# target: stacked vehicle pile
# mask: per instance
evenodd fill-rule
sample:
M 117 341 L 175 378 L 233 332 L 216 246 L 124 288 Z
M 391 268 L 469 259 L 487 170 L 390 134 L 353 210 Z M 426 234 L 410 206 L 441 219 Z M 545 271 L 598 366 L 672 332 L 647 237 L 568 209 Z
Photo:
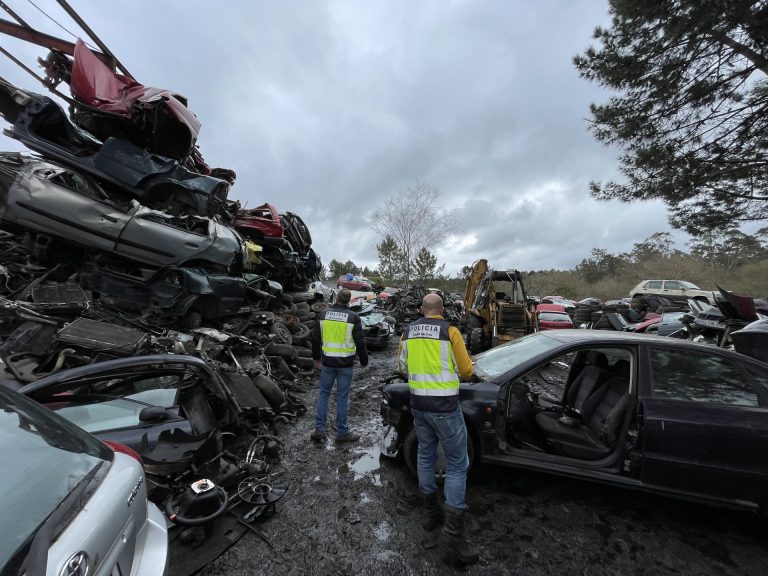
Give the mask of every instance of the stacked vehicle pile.
M 396 323 L 395 330 L 397 334 L 401 334 L 404 328 L 410 323 L 420 318 L 422 314 L 420 309 L 422 301 L 428 290 L 423 285 L 415 284 L 403 290 L 393 293 L 384 301 L 383 306 L 389 315 L 394 318 Z M 450 295 L 443 298 L 444 304 L 444 318 L 452 324 L 458 326 L 462 320 L 463 308 L 463 299 Z
M 163 506 L 175 524 L 200 527 L 233 510 L 232 495 L 245 507 L 241 516 L 249 521 L 271 509 L 284 492 L 274 480 L 273 464 L 279 460 L 278 422 L 290 422 L 306 410 L 296 397 L 298 376 L 313 373 L 309 339 L 320 304 L 303 292 L 285 293 L 276 276 L 291 290 L 302 290 L 317 277 L 321 262 L 311 247 L 310 233 L 297 215 L 270 213 L 280 226 L 270 236 L 253 234 L 248 212 L 238 213 L 240 205 L 227 197 L 236 175 L 233 170 L 208 167 L 195 144 L 200 124 L 180 95 L 147 87 L 110 69 L 79 40 L 73 58 L 53 50 L 44 63 L 51 87 L 65 81 L 71 86 L 70 115 L 51 98 L 18 88 L 0 78 L 0 111 L 11 126 L 5 131 L 41 156 L 0 152 L 0 384 L 22 391 L 101 439 L 138 453 L 144 463 L 151 499 Z M 238 459 L 224 448 L 225 432 L 251 432 L 247 456 Z M 269 260 L 255 241 L 268 246 Z M 248 241 L 237 230 L 238 224 L 247 231 Z

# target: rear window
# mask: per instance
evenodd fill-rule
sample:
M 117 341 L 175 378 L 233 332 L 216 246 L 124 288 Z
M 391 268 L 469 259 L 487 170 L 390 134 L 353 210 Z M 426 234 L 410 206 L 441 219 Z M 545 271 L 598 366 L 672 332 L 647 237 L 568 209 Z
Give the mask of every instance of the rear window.
M 564 322 L 571 322 L 570 316 L 564 313 L 548 312 L 539 312 L 539 318 L 541 321 Z
M 0 483 L 3 495 L 0 501 L 0 567 L 5 566 L 14 555 L 35 533 L 57 506 L 78 484 L 90 472 L 100 463 L 112 458 L 111 451 L 90 435 L 30 400 L 0 387 L 0 457 L 3 463 L 3 471 Z

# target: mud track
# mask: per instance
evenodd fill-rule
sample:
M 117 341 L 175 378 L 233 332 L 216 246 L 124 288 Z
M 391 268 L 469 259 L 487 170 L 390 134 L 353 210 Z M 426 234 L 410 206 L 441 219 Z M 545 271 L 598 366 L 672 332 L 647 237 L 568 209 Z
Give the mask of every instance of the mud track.
M 481 549 L 480 564 L 460 569 L 442 563 L 437 549 L 430 547 L 420 526 L 420 501 L 417 485 L 402 462 L 379 457 L 378 442 L 384 430 L 379 417 L 379 381 L 392 371 L 395 350 L 393 345 L 387 352 L 372 352 L 368 369 L 356 368 L 350 411 L 350 427 L 363 435 L 358 444 L 336 446 L 331 438 L 322 445 L 310 442 L 317 391 L 314 384 L 304 396 L 310 411 L 297 422 L 280 430 L 285 443 L 281 457 L 291 488 L 277 506 L 277 514 L 259 526 L 278 551 L 250 532 L 202 573 L 210 575 L 243 575 L 266 574 L 273 576 L 324 575 L 435 575 L 439 574 L 600 575 L 760 575 L 768 573 L 768 527 L 751 516 L 593 484 L 493 466 L 481 466 L 471 473 L 467 497 L 470 507 L 467 524 L 469 539 Z

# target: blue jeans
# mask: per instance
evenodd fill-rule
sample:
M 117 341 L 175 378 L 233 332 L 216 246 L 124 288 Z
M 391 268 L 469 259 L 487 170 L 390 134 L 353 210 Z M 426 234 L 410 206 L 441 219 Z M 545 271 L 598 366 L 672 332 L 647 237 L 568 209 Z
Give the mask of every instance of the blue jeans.
M 447 462 L 447 467 L 444 485 L 445 502 L 449 506 L 462 510 L 468 508 L 465 501 L 466 479 L 469 462 L 467 447 L 467 432 L 461 409 L 457 408 L 454 412 L 443 413 L 412 410 L 415 430 L 418 442 L 417 463 L 418 477 L 420 490 L 425 494 L 431 494 L 437 491 L 435 475 L 438 441 L 442 446 Z
M 320 372 L 319 393 L 315 423 L 315 431 L 325 431 L 330 395 L 335 381 L 336 385 L 336 435 L 343 435 L 349 432 L 347 417 L 353 371 L 353 367 L 328 367 L 323 365 Z

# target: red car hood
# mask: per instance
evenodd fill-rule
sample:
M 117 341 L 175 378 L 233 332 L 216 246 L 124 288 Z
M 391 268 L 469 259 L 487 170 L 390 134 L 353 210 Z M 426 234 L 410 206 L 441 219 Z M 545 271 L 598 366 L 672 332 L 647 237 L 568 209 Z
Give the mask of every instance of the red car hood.
M 149 103 L 164 100 L 166 109 L 171 116 L 187 127 L 191 134 L 193 142 L 197 139 L 201 124 L 195 115 L 183 103 L 180 96 L 168 90 L 147 87 L 111 70 L 78 38 L 76 44 L 71 75 L 70 88 L 75 99 L 86 105 L 99 110 L 129 117 L 136 102 Z

